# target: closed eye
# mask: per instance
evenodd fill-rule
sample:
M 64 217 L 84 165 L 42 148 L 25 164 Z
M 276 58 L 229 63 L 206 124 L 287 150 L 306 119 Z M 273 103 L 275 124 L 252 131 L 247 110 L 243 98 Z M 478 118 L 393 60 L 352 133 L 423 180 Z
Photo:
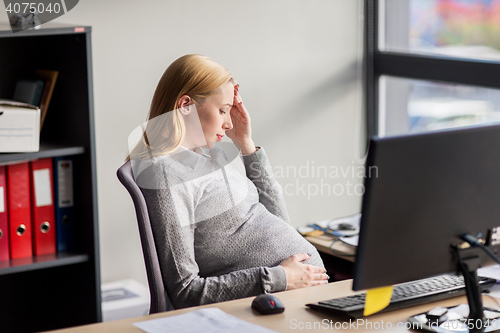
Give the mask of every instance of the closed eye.
M 222 110 L 219 110 L 221 114 L 226 114 L 226 112 Z

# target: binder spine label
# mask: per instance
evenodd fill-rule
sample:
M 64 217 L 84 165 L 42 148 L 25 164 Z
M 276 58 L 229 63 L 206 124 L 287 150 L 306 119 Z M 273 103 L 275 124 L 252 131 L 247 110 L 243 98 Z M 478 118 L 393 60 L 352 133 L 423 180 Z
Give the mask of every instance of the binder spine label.
M 74 205 L 73 200 L 73 194 L 72 171 L 72 160 L 60 160 L 57 165 L 58 171 L 58 191 L 59 195 L 58 200 L 58 207 L 62 208 L 67 207 L 71 207 Z
M 35 193 L 35 197 L 36 207 L 47 206 L 53 205 L 52 204 L 51 182 L 50 179 L 50 169 L 41 169 L 33 171 Z

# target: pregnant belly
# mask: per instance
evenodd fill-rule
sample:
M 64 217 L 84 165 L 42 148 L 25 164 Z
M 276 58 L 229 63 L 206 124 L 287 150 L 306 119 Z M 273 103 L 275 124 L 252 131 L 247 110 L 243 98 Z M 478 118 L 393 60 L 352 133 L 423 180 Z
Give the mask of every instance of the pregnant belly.
M 247 220 L 236 229 L 226 225 L 225 227 L 217 223 L 207 221 L 198 226 L 197 233 L 204 233 L 202 239 L 195 240 L 195 252 L 196 260 L 200 269 L 200 276 L 216 276 L 243 269 L 265 266 L 270 267 L 276 266 L 293 254 L 304 253 L 310 253 L 312 258 L 303 262 L 318 266 L 323 266 L 321 259 L 315 248 L 287 223 L 269 212 L 262 206 L 256 208 L 258 214 L 253 214 L 251 219 Z

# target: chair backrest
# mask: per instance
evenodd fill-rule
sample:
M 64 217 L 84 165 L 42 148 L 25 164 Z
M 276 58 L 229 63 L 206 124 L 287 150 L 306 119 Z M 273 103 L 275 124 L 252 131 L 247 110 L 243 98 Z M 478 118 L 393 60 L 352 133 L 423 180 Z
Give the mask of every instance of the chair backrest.
M 148 281 L 151 297 L 150 314 L 155 313 L 172 310 L 174 309 L 164 287 L 161 271 L 157 254 L 147 207 L 144 197 L 140 189 L 134 179 L 130 160 L 120 167 L 117 171 L 118 178 L 128 191 L 132 198 L 135 207 L 140 236 L 147 274 Z

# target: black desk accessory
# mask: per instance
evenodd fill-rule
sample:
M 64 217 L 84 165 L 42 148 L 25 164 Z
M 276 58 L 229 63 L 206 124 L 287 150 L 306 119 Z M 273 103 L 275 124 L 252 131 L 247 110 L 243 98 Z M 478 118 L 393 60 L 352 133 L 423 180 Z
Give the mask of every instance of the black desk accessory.
M 252 308 L 261 314 L 264 315 L 280 313 L 284 312 L 284 307 L 280 300 L 276 296 L 269 294 L 263 294 L 256 297 L 252 302 Z

